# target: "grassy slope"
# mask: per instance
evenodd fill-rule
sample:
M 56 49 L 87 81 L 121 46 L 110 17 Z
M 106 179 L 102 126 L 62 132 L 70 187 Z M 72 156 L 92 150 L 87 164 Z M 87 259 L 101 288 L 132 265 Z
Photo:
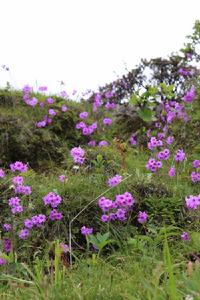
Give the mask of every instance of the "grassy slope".
M 200 268 L 197 262 L 193 265 L 193 271 L 188 277 L 187 264 L 191 253 L 198 253 L 200 248 L 199 225 L 193 217 L 189 217 L 183 208 L 184 196 L 199 193 L 198 187 L 191 184 L 187 178 L 189 171 L 187 164 L 183 166 L 179 176 L 173 180 L 166 177 L 167 167 L 163 169 L 159 177 L 150 175 L 144 168 L 149 154 L 141 148 L 133 149 L 127 148 L 125 163 L 124 165 L 121 154 L 114 141 L 109 149 L 105 148 L 98 151 L 106 159 L 97 167 L 85 167 L 75 174 L 71 170 L 72 163 L 68 157 L 68 145 L 64 144 L 60 149 L 65 151 L 63 163 L 56 164 L 53 160 L 45 172 L 29 171 L 26 176 L 26 182 L 33 187 L 33 193 L 38 202 L 34 204 L 36 213 L 41 211 L 41 200 L 44 195 L 51 190 L 56 189 L 63 198 L 62 210 L 65 214 L 65 219 L 61 226 L 45 236 L 46 240 L 51 241 L 57 235 L 61 241 L 67 240 L 69 220 L 86 204 L 106 189 L 106 179 L 112 175 L 118 173 L 122 175 L 133 174 L 130 178 L 107 194 L 111 199 L 117 193 L 122 193 L 127 190 L 133 194 L 137 202 L 133 215 L 126 226 L 118 224 L 110 227 L 111 236 L 116 242 L 104 254 L 101 259 L 96 259 L 90 250 L 86 256 L 74 245 L 76 257 L 73 270 L 59 268 L 60 281 L 55 282 L 55 275 L 50 266 L 53 262 L 48 259 L 49 244 L 41 243 L 44 236 L 36 235 L 29 244 L 18 245 L 21 260 L 30 263 L 25 254 L 28 246 L 30 253 L 37 243 L 42 244 L 37 253 L 38 259 L 31 268 L 33 275 L 20 263 L 12 263 L 4 273 L 11 274 L 14 278 L 1 275 L 0 294 L 2 299 L 108 299 L 183 299 L 188 294 L 192 294 L 196 300 L 200 298 L 199 280 L 200 276 Z M 99 222 L 100 214 L 95 203 L 82 215 L 78 219 L 74 226 L 73 231 L 75 241 L 82 246 L 85 246 L 85 241 L 80 237 L 79 230 L 81 224 L 94 227 L 101 232 L 107 231 L 107 226 Z M 21 107 L 20 110 L 5 106 L 1 110 L 1 117 L 21 117 L 23 112 L 23 120 L 26 125 L 29 119 L 27 107 Z M 136 213 L 140 210 L 147 210 L 151 219 L 145 228 L 136 226 Z M 180 240 L 180 233 L 185 230 L 190 231 L 192 239 L 189 243 L 185 243 Z M 64 172 L 69 179 L 65 184 L 61 184 L 56 177 Z M 87 150 L 90 160 L 95 159 L 97 154 L 96 150 Z M 170 257 L 166 250 L 165 227 L 167 231 L 167 238 L 170 249 Z M 197 158 L 198 150 L 188 158 L 188 165 L 192 158 Z M 173 265 L 175 279 L 170 271 Z M 176 283 L 177 293 L 173 284 Z M 78 112 L 81 108 L 76 108 Z

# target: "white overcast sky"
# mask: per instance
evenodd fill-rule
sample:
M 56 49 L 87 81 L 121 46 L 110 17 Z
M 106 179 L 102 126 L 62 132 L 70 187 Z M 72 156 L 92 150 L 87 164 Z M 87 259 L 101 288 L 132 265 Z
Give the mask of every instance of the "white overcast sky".
M 69 91 L 76 89 L 80 91 L 112 81 L 118 75 L 125 73 L 125 63 L 130 70 L 143 58 L 148 58 L 166 55 L 181 48 L 185 40 L 185 36 L 191 33 L 194 21 L 200 18 L 200 0 L 76 0 L 0 0 L 0 66 L 5 64 L 10 68 L 10 72 L 0 70 L 0 86 L 9 80 L 13 86 L 20 88 L 25 84 L 35 85 L 47 85 L 51 91 L 56 92 L 59 87 L 58 80 L 63 80 L 65 84 L 64 90 Z

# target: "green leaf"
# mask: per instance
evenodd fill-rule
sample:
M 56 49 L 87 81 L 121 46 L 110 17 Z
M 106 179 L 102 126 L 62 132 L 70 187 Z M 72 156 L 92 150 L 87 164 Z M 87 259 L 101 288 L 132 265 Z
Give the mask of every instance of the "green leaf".
M 148 122 L 152 121 L 153 113 L 154 112 L 150 109 L 146 107 L 144 108 L 139 110 L 138 113 L 139 116 L 143 121 Z

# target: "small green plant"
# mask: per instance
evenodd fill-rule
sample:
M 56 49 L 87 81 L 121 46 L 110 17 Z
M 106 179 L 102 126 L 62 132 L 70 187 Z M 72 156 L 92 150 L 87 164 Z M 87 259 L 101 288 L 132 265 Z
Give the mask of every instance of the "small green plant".
M 103 235 L 99 233 L 97 233 L 95 237 L 95 235 L 89 235 L 87 236 L 88 242 L 92 244 L 97 250 L 98 248 L 98 254 L 97 256 L 99 257 L 102 250 L 109 244 L 113 242 L 113 240 L 109 239 L 109 235 L 110 235 L 108 231 L 107 233 L 103 234 Z

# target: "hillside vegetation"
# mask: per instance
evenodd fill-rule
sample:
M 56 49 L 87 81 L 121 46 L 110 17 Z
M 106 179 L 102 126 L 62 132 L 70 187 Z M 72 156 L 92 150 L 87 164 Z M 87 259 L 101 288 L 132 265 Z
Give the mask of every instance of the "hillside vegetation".
M 20 92 L 9 87 L 0 90 L 0 272 L 0 291 L 1 299 L 82 299 L 86 300 L 101 299 L 155 300 L 173 299 L 200 299 L 200 142 L 200 88 L 198 63 L 200 58 L 197 49 L 200 39 L 200 22 L 196 21 L 192 34 L 182 50 L 167 59 L 157 59 L 142 62 L 138 68 L 117 81 L 100 88 L 98 92 L 91 92 L 88 100 L 72 101 L 65 95 L 49 95 L 46 87 L 40 87 L 37 92 L 27 85 Z M 144 67 L 152 69 L 152 78 L 144 78 Z

